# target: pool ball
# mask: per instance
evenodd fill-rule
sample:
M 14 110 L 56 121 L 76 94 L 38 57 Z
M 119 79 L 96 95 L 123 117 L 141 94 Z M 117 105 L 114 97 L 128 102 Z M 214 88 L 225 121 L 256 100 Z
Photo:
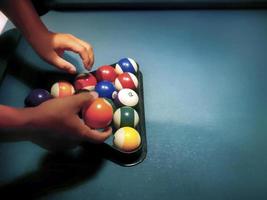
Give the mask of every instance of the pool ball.
M 116 73 L 114 68 L 112 66 L 107 65 L 99 67 L 96 71 L 96 77 L 98 81 L 102 81 L 106 80 L 107 81 L 114 82 L 117 76 L 117 73 Z
M 139 122 L 139 116 L 135 109 L 131 108 L 133 107 L 124 106 L 116 110 L 113 116 L 113 121 L 115 128 L 125 127 L 126 126 L 135 128 Z
M 135 150 L 140 146 L 141 142 L 141 138 L 139 133 L 138 132 L 138 131 L 131 127 L 124 127 L 119 129 L 115 132 L 114 137 L 113 143 L 115 147 L 116 147 L 122 151 L 129 152 L 131 152 Z
M 128 106 L 133 107 L 137 105 L 138 104 L 139 98 L 137 94 L 134 90 L 130 89 L 123 89 L 121 90 L 120 90 L 116 96 L 114 101 L 115 103 L 118 107 L 124 106 Z
M 105 97 L 111 99 L 115 97 L 117 93 L 115 88 L 113 84 L 111 82 L 107 81 L 101 81 L 100 83 L 99 81 L 95 87 L 95 91 L 99 94 L 99 97 Z
M 119 60 L 115 66 L 115 70 L 117 73 L 118 74 L 122 74 L 124 72 L 129 72 L 135 74 L 138 70 L 138 65 L 133 59 L 129 58 L 121 58 L 123 59 Z
M 86 93 L 91 92 L 89 90 L 85 89 L 79 89 L 81 90 L 76 90 L 74 94 Z
M 37 106 L 46 101 L 53 98 L 51 94 L 46 90 L 42 89 L 35 89 L 31 91 L 25 99 L 24 104 L 25 102 L 25 106 L 30 107 L 32 107 Z
M 92 102 L 89 106 L 87 106 L 84 108 L 82 113 L 84 121 L 86 125 L 92 128 L 98 129 L 107 127 L 112 121 L 113 112 L 112 107 L 105 99 L 101 98 L 98 98 Z
M 62 82 L 58 82 L 54 83 L 52 87 L 51 88 L 51 95 L 54 97 L 64 97 L 73 95 L 75 91 L 74 88 L 71 83 L 64 81 L 60 81 Z
M 113 114 L 116 110 L 116 107 L 114 103 L 111 99 L 107 98 L 103 98 L 112 106 L 113 112 Z
M 78 90 L 87 90 L 91 91 L 95 89 L 95 85 L 97 84 L 97 81 L 95 77 L 90 73 L 82 73 L 84 74 L 79 74 L 76 78 L 74 84 L 75 89 Z
M 117 90 L 122 90 L 120 89 L 126 88 L 133 89 L 133 90 L 137 89 L 138 85 L 138 81 L 136 76 L 133 74 L 129 72 L 125 72 L 121 74 L 115 79 L 115 86 Z

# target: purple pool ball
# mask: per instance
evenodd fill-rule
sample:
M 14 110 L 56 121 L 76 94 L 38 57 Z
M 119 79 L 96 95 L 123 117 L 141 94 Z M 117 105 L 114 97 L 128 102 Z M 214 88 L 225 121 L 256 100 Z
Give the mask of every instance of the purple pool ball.
M 51 94 L 46 90 L 42 89 L 36 89 L 32 90 L 26 98 L 24 104 L 25 102 L 25 106 L 29 107 L 33 107 L 37 106 L 46 101 L 53 98 Z

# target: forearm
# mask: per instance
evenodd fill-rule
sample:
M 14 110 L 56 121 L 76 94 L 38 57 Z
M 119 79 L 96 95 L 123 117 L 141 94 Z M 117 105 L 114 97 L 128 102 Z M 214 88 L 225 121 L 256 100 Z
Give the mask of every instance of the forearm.
M 35 43 L 35 40 L 43 36 L 41 35 L 47 34 L 48 30 L 47 29 L 40 19 L 32 4 L 33 3 L 29 0 L 6 0 L 2 5 L 2 10 L 7 17 L 20 29 L 22 33 L 31 44 Z
M 27 128 L 30 126 L 31 122 L 31 116 L 34 114 L 30 112 L 31 108 L 27 108 L 19 109 L 13 108 L 8 106 L 0 105 L 0 128 Z

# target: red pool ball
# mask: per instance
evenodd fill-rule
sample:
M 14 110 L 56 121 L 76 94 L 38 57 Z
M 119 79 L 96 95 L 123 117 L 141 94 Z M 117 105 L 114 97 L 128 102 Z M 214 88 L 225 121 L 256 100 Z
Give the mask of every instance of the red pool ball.
M 118 76 L 115 80 L 115 86 L 117 90 L 120 90 L 124 88 L 128 88 L 131 89 L 136 90 L 138 86 L 138 81 L 137 77 L 133 74 L 129 72 L 125 72 L 119 75 Z
M 107 127 L 111 123 L 113 116 L 113 109 L 110 103 L 103 98 L 97 98 L 94 102 L 83 110 L 83 117 L 85 124 L 92 128 L 98 129 Z
M 112 82 L 114 82 L 117 76 L 117 73 L 116 73 L 114 68 L 113 67 L 108 65 L 104 65 L 104 66 L 99 67 L 96 72 L 96 77 L 98 81 L 102 81 L 104 80 Z
M 97 81 L 95 77 L 90 73 L 82 73 L 84 74 L 79 74 L 76 78 L 74 85 L 76 90 L 85 90 L 83 89 L 91 91 L 94 90 L 95 86 L 97 83 Z

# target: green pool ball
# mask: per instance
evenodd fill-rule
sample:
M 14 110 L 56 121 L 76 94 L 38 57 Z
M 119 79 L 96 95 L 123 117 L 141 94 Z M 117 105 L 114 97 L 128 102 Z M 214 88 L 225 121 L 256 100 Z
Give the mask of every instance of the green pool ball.
M 126 126 L 135 128 L 139 122 L 139 116 L 135 109 L 131 108 L 133 107 L 124 106 L 116 110 L 113 116 L 113 121 L 115 128 L 126 127 Z

